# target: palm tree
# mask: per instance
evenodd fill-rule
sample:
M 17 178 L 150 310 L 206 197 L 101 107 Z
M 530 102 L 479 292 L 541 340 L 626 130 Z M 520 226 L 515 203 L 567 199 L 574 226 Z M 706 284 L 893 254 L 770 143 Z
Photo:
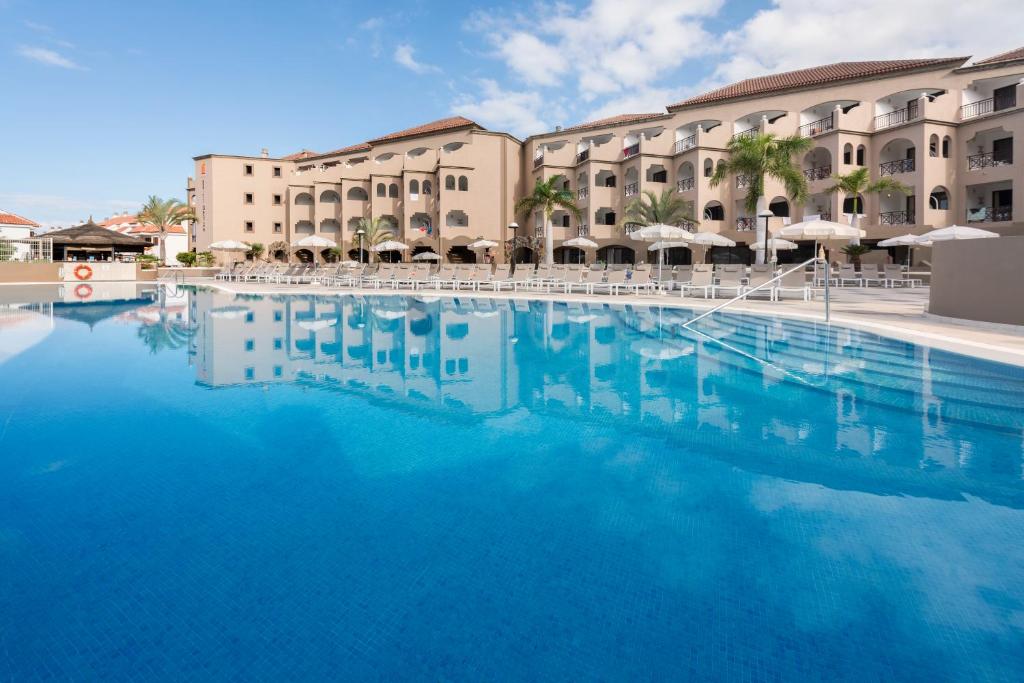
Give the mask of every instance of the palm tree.
M 259 260 L 263 254 L 265 249 L 263 243 L 253 242 L 250 246 L 248 253 L 255 260 Z
M 624 222 L 636 224 L 643 226 L 661 224 L 678 226 L 684 223 L 698 223 L 692 214 L 692 202 L 685 201 L 674 190 L 667 189 L 662 192 L 660 196 L 649 190 L 645 190 L 642 194 L 630 202 L 625 209 Z
M 808 196 L 807 181 L 798 165 L 794 161 L 794 157 L 808 151 L 813 144 L 811 140 L 797 135 L 780 138 L 770 133 L 760 133 L 752 137 L 743 136 L 731 139 L 728 144 L 729 158 L 720 162 L 710 180 L 710 187 L 716 187 L 733 174 L 747 176 L 745 211 L 754 216 L 767 207 L 764 192 L 765 178 L 772 178 L 782 183 L 788 198 L 795 203 L 803 203 Z M 757 243 L 763 243 L 765 239 L 765 227 L 757 220 Z M 764 252 L 759 250 L 757 260 L 761 264 L 764 259 Z
M 388 240 L 395 236 L 395 228 L 390 221 L 386 220 L 382 217 L 376 218 L 361 218 L 358 223 L 356 232 L 353 236 L 352 240 L 353 246 L 357 249 L 361 248 L 361 245 L 368 248 Z M 361 230 L 363 233 L 361 242 L 359 233 Z
M 862 167 L 844 175 L 836 174 L 831 177 L 835 184 L 826 190 L 829 194 L 839 194 L 843 199 L 852 194 L 853 202 L 853 216 L 850 224 L 856 228 L 859 223 L 859 215 L 862 209 L 860 196 L 867 194 L 878 194 L 882 192 L 896 191 L 908 195 L 912 192 L 911 188 L 890 177 L 882 177 L 875 181 L 871 181 L 868 167 Z M 851 240 L 852 244 L 859 245 L 861 240 L 857 237 Z
M 569 189 L 561 189 L 565 180 L 565 175 L 557 174 L 545 180 L 538 178 L 532 193 L 518 201 L 515 208 L 516 213 L 528 216 L 538 211 L 543 213 L 545 224 L 545 263 L 553 264 L 553 242 L 552 215 L 556 210 L 561 209 L 569 211 L 578 221 L 582 214 L 576 203 L 574 194 Z
M 171 227 L 180 226 L 187 221 L 195 221 L 195 216 L 191 208 L 179 200 L 173 198 L 164 200 L 152 194 L 137 214 L 137 220 L 144 225 L 150 225 L 156 228 L 158 232 L 159 254 L 160 263 L 166 265 L 166 237 Z

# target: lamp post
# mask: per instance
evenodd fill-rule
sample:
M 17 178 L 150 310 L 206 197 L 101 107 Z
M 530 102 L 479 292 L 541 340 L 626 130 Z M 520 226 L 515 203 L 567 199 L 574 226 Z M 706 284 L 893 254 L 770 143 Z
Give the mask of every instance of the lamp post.
M 762 255 L 762 264 L 767 260 L 768 238 L 768 222 L 771 217 L 774 217 L 774 213 L 769 209 L 765 209 L 757 213 L 758 219 L 764 218 L 764 237 Z
M 359 238 L 359 262 L 362 266 L 363 262 L 363 238 L 366 233 L 363 228 L 359 228 L 355 233 Z
M 511 258 L 514 264 L 515 260 L 515 253 L 517 246 L 517 233 L 519 226 L 516 222 L 512 222 L 508 224 L 508 229 L 512 231 L 512 242 L 513 244 Z

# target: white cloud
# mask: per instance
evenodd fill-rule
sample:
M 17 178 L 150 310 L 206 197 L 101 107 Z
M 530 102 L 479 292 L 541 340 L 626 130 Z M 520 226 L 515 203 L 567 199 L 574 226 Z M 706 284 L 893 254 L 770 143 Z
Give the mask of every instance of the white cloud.
M 523 137 L 553 128 L 551 121 L 559 121 L 565 114 L 564 109 L 551 98 L 543 96 L 540 92 L 504 90 L 496 81 L 489 79 L 482 79 L 477 83 L 481 92 L 476 95 L 463 94 L 458 96 L 452 106 L 453 113 L 467 117 L 491 129 L 505 131 L 517 136 Z
M 398 45 L 395 49 L 394 58 L 395 62 L 417 74 L 436 73 L 441 71 L 439 67 L 421 62 L 417 61 L 415 57 L 415 50 L 413 46 L 406 43 Z
M 383 24 L 383 19 L 379 17 L 371 17 L 358 24 L 358 28 L 362 30 L 375 30 L 380 28 Z
M 17 53 L 24 58 L 41 63 L 46 65 L 75 70 L 83 70 L 86 68 L 55 51 L 46 48 L 25 46 L 21 46 L 17 49 Z

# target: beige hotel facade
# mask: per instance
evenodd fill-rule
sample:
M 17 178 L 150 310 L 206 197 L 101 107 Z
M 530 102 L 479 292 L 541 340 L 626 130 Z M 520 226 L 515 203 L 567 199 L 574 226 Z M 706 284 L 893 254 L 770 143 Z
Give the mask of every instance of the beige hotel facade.
M 846 222 L 851 217 L 852 198 L 827 194 L 831 176 L 867 166 L 873 179 L 889 175 L 911 188 L 913 192 L 863 196 L 860 226 L 868 231 L 864 243 L 955 224 L 978 226 L 1004 234 L 1024 234 L 1024 207 L 1015 206 L 1024 178 L 1024 52 L 1024 48 L 973 62 L 964 58 L 848 62 L 749 79 L 668 106 L 664 112 L 623 115 L 534 135 L 522 141 L 506 133 L 490 131 L 463 117 L 448 118 L 326 153 L 304 151 L 284 157 L 206 154 L 195 158 L 187 195 L 198 216 L 190 235 L 192 248 L 203 252 L 211 242 L 228 239 L 263 243 L 272 259 L 323 258 L 328 254 L 288 246 L 308 235 L 326 236 L 348 252 L 361 217 L 383 218 L 394 227 L 395 238 L 411 246 L 405 257 L 429 249 L 454 260 L 471 260 L 477 255 L 465 246 L 480 238 L 499 242 L 543 236 L 543 217 L 515 215 L 514 205 L 540 179 L 562 174 L 583 213 L 579 220 L 561 211 L 553 216 L 556 260 L 580 257 L 579 251 L 559 246 L 568 239 L 584 235 L 600 246 L 585 259 L 615 262 L 651 260 L 641 245 L 630 239 L 622 219 L 624 207 L 641 192 L 672 189 L 691 204 L 701 230 L 722 233 L 737 242 L 737 248 L 716 250 L 715 259 L 745 259 L 756 234 L 756 219 L 744 210 L 745 180 L 741 175 L 712 189 L 709 179 L 732 137 L 763 132 L 810 137 L 815 146 L 798 161 L 808 181 L 810 198 L 800 206 L 788 199 L 779 183 L 766 182 L 765 202 L 773 212 L 772 227 L 814 216 Z M 502 247 L 490 251 L 496 261 L 530 257 L 521 240 L 516 255 Z M 680 249 L 669 255 L 672 262 L 687 262 L 690 250 Z

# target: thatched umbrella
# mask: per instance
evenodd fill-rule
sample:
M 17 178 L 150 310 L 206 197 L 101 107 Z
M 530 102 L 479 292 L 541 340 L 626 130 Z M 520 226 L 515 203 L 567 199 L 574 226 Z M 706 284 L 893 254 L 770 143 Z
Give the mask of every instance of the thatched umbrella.
M 151 245 L 144 240 L 126 235 L 96 225 L 91 218 L 88 222 L 81 225 L 45 233 L 45 237 L 52 240 L 53 247 L 60 250 L 59 254 L 55 251 L 54 256 L 55 260 L 63 260 L 68 251 L 95 252 L 116 252 L 142 253 Z

